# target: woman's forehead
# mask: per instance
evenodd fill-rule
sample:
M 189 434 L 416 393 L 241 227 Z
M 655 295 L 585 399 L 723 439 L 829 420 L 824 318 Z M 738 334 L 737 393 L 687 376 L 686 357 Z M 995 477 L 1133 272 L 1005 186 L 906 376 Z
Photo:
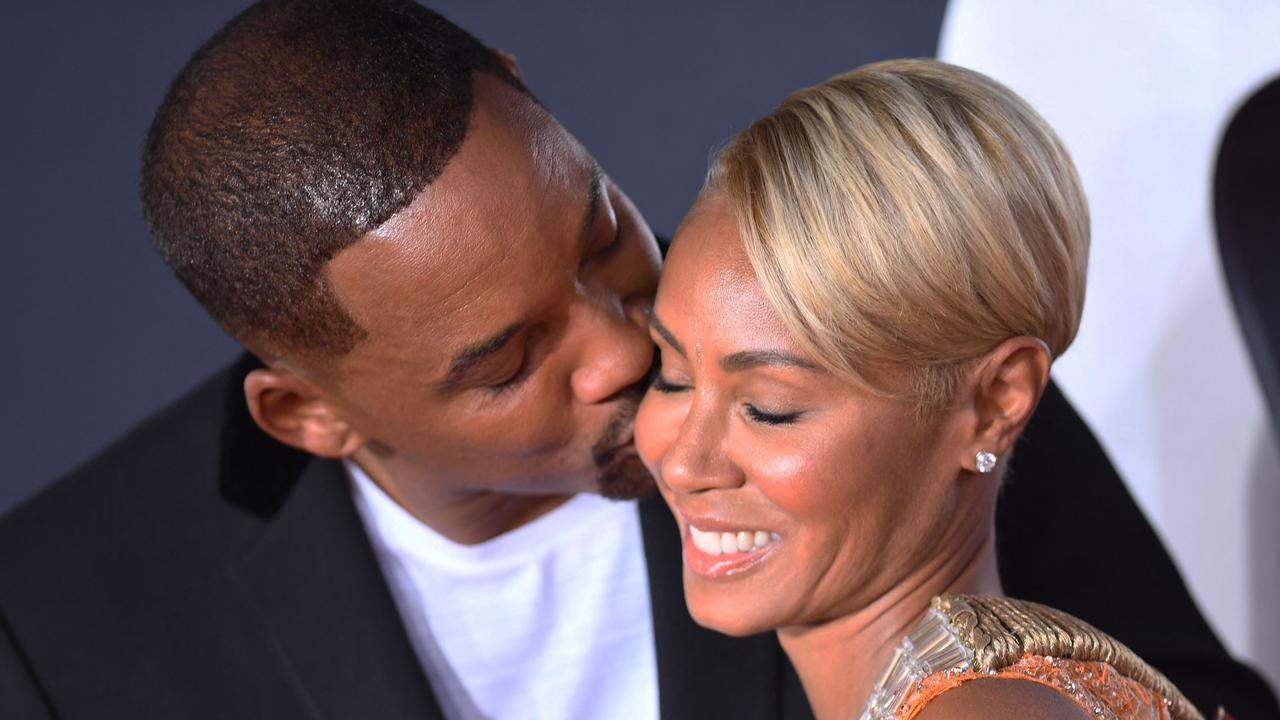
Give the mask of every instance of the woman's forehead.
M 713 197 L 699 202 L 682 225 L 665 263 L 654 313 L 673 334 L 689 336 L 680 340 L 690 348 L 696 343 L 717 354 L 765 346 L 791 349 L 794 344 L 779 315 L 763 291 L 743 247 L 734 217 L 726 202 Z

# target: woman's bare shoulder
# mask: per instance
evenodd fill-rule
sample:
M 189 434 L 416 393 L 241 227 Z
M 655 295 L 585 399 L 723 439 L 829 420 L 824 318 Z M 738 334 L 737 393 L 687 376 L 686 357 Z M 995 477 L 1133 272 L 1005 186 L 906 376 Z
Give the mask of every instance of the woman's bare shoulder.
M 1085 720 L 1090 717 L 1084 710 L 1056 690 L 1033 681 L 1013 678 L 985 678 L 969 681 L 940 695 L 926 705 L 916 718 L 920 720 L 1022 720 L 1028 718 L 1039 718 L 1045 720 Z

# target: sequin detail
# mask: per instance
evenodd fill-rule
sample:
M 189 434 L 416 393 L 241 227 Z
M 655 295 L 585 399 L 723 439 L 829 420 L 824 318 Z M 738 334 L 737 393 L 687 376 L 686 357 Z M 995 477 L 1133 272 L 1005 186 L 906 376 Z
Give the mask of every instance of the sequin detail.
M 912 633 L 903 639 L 893 655 L 879 681 L 872 691 L 859 720 L 891 720 L 910 690 L 928 678 L 967 670 L 972 666 L 973 655 L 956 630 L 944 615 L 936 609 L 930 609 Z
M 895 715 L 896 720 L 911 720 L 931 701 L 943 693 L 971 680 L 989 678 L 1006 678 L 1030 680 L 1055 689 L 1081 707 L 1090 717 L 1099 720 L 1169 720 L 1171 716 L 1165 699 L 1146 687 L 1123 675 L 1105 662 L 1083 662 L 1068 659 L 1026 654 L 1015 664 L 994 672 L 967 671 L 935 673 L 918 682 L 900 704 Z
M 1035 603 L 996 596 L 946 594 L 933 598 L 930 608 L 912 632 L 902 640 L 867 699 L 859 720 L 911 720 L 936 697 L 966 682 L 984 677 L 1029 680 L 1051 688 L 1073 701 L 1088 717 L 1100 720 L 1204 720 L 1204 716 L 1166 678 L 1117 641 L 1070 615 Z

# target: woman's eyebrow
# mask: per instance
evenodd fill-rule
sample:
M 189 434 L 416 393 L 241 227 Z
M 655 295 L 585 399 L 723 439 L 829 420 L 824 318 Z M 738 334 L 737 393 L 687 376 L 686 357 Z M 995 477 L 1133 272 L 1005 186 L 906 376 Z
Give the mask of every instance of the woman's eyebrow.
M 820 370 L 818 366 L 811 361 L 789 353 L 773 350 L 746 350 L 732 353 L 722 358 L 719 362 L 722 369 L 727 372 L 737 372 L 764 366 L 773 366 L 796 367 L 809 370 Z
M 658 317 L 656 312 L 650 311 L 649 316 L 650 327 L 671 347 L 687 359 L 688 355 L 683 345 L 676 339 L 674 335 L 662 322 Z
M 809 360 L 793 354 L 776 350 L 745 350 L 732 353 L 722 358 L 718 363 L 725 372 L 738 372 L 758 367 L 771 366 L 795 367 L 810 370 L 820 370 L 819 366 Z M 684 347 L 654 312 L 649 312 L 650 327 L 671 347 L 687 359 L 688 355 Z

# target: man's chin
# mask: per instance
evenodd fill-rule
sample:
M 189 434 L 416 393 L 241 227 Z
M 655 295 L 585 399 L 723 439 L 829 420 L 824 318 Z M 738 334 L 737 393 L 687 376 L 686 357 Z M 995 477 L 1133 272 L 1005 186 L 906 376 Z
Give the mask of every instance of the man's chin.
M 653 478 L 638 456 L 633 453 L 628 453 L 616 458 L 599 472 L 597 479 L 599 494 L 606 498 L 616 500 L 628 500 L 640 498 L 650 494 L 656 490 L 656 484 Z

